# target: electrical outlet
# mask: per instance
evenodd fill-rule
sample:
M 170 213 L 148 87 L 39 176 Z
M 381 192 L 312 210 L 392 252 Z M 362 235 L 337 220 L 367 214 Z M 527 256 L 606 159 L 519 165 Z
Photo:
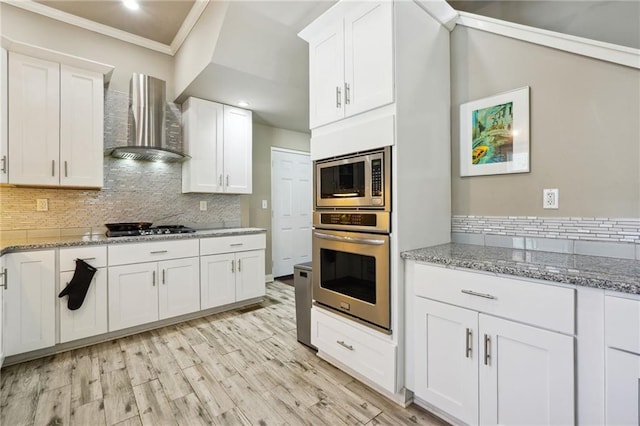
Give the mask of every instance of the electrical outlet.
M 261 202 L 262 209 L 267 209 L 268 207 L 268 205 L 267 200 L 262 200 L 262 204 Z
M 36 208 L 37 211 L 48 211 L 48 199 L 37 199 Z
M 206 200 L 202 200 L 201 202 L 200 200 L 200 211 L 206 211 L 207 209 L 207 202 Z
M 543 209 L 558 209 L 559 203 L 559 191 L 556 187 L 556 189 L 543 189 Z

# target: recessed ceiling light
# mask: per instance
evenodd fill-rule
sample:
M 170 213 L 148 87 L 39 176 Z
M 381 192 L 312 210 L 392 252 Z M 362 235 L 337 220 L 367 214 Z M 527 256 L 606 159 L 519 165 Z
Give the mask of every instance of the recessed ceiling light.
M 241 100 L 239 101 L 238 102 L 238 106 L 243 107 L 248 107 L 249 105 L 249 103 L 247 101 Z
M 131 10 L 137 10 L 139 9 L 139 5 L 137 1 L 138 0 L 122 0 L 122 1 L 125 6 L 126 7 Z

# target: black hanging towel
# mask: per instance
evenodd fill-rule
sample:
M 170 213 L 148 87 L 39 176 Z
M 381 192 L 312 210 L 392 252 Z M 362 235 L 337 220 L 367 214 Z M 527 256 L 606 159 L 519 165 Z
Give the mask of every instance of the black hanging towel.
M 68 302 L 67 306 L 69 310 L 76 310 L 80 308 L 85 298 L 90 284 L 97 269 L 81 259 L 75 259 L 76 265 L 74 274 L 71 281 L 67 285 L 60 293 L 58 297 L 68 296 Z

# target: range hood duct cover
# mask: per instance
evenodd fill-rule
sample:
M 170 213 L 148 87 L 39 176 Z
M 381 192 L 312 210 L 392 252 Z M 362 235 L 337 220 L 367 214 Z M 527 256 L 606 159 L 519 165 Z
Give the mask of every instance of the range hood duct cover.
M 144 74 L 134 73 L 130 83 L 131 107 L 133 122 L 133 137 L 128 146 L 115 148 L 111 153 L 112 157 L 150 161 L 176 162 L 183 161 L 190 157 L 180 152 L 166 147 L 165 131 L 166 85 L 165 81 Z

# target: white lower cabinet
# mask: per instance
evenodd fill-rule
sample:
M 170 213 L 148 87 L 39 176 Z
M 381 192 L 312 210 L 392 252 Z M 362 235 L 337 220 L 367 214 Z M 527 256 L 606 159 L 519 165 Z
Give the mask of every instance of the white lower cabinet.
M 76 310 L 68 310 L 68 297 L 59 298 L 60 344 L 105 333 L 108 331 L 107 314 L 107 270 L 106 247 L 100 246 L 98 247 L 83 247 L 60 249 L 59 263 L 60 267 L 60 276 L 57 294 L 64 289 L 74 276 L 75 270 L 75 259 L 81 259 L 97 269 L 90 284 L 81 307 Z
M 236 253 L 236 300 L 238 301 L 265 296 L 265 258 L 264 249 L 244 252 Z
M 199 264 L 197 256 L 191 258 L 109 267 L 109 331 L 114 331 L 184 314 L 200 310 L 199 279 Z
M 4 332 L 5 355 L 8 356 L 53 346 L 55 341 L 55 250 L 20 252 L 5 255 L 6 269 L 5 279 L 7 284 L 4 290 L 5 305 Z
M 640 300 L 633 300 L 620 297 L 605 296 L 605 342 L 606 346 L 605 359 L 606 366 L 605 377 L 606 384 L 605 395 L 605 416 L 607 425 L 640 425 Z
M 565 311 L 574 309 L 573 289 L 556 287 L 559 302 L 550 303 L 538 314 L 546 318 L 533 318 L 529 308 L 519 312 L 510 309 L 511 302 L 526 306 L 526 299 L 537 300 L 528 283 L 477 274 L 415 264 L 413 289 L 418 296 L 414 297 L 412 326 L 413 330 L 413 391 L 418 398 L 458 420 L 470 425 L 515 424 L 566 425 L 575 423 L 574 336 L 529 325 L 523 323 L 525 318 L 537 324 L 543 322 L 553 330 L 573 329 L 573 324 L 565 319 Z M 427 294 L 443 296 L 448 302 L 426 298 Z M 487 313 L 508 314 L 509 319 L 501 318 Z M 542 292 L 549 291 L 544 285 L 539 285 Z M 457 302 L 461 306 L 451 305 L 450 300 Z
M 378 333 L 348 319 L 343 318 L 314 306 L 311 311 L 311 343 L 317 347 L 319 356 L 347 367 L 360 376 L 359 378 L 375 385 L 391 393 L 395 393 L 396 382 L 395 373 L 396 347 L 391 340 L 377 335 Z

